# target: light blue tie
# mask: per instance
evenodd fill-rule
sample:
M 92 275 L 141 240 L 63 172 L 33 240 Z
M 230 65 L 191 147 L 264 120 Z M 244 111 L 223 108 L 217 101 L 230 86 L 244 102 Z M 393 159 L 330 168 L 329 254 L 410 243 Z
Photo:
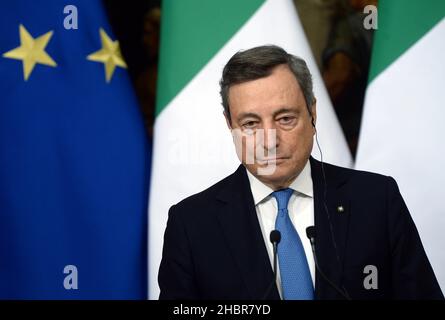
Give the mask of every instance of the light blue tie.
M 278 210 L 275 227 L 281 234 L 281 240 L 277 248 L 281 279 L 283 296 L 284 300 L 314 300 L 314 293 L 311 276 L 304 249 L 299 236 L 290 219 L 288 211 L 288 202 L 294 190 L 287 188 L 272 193 L 278 204 Z

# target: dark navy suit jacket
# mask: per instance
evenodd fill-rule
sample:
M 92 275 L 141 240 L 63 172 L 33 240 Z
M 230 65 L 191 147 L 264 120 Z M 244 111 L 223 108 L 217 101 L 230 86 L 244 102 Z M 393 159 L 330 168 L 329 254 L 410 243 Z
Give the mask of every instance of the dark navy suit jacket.
M 321 163 L 310 157 L 314 194 L 314 208 L 316 235 L 316 252 L 320 268 L 330 280 L 340 287 L 344 287 L 352 299 L 443 299 L 442 293 L 426 255 L 414 223 L 393 178 L 324 164 L 325 181 L 323 177 Z M 163 255 L 158 278 L 161 291 L 159 299 L 262 299 L 273 279 L 273 272 L 257 217 L 254 202 L 245 168 L 241 165 L 233 174 L 204 191 L 190 197 L 171 207 L 164 239 Z M 317 299 L 344 299 L 316 271 L 315 294 Z M 368 264 L 377 268 L 377 288 L 367 290 L 364 281 L 367 274 L 363 271 Z M 275 286 L 266 299 L 280 299 L 278 291 Z M 301 241 L 309 241 L 305 235 L 300 235 Z M 344 210 L 338 210 L 341 205 Z

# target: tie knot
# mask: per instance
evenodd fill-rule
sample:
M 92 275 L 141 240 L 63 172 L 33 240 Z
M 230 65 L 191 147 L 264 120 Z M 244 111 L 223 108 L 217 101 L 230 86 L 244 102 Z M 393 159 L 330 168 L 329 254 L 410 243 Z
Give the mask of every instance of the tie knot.
M 273 192 L 272 195 L 276 200 L 278 204 L 278 210 L 287 209 L 289 200 L 293 192 L 293 190 L 289 188 L 285 188 L 287 189 L 283 189 Z

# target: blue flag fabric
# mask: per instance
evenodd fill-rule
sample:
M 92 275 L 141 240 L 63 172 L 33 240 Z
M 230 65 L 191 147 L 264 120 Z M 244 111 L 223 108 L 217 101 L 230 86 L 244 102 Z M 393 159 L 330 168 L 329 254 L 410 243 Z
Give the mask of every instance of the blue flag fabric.
M 101 2 L 92 0 L 69 1 L 77 8 L 78 29 L 65 29 L 64 21 L 68 15 L 63 13 L 66 2 L 58 0 L 34 1 L 1 1 L 0 9 L 0 299 L 146 299 L 147 283 L 146 240 L 147 220 L 146 216 L 150 151 L 141 116 L 125 66 L 119 58 L 116 40 L 108 23 Z M 109 78 L 107 82 L 106 66 Z

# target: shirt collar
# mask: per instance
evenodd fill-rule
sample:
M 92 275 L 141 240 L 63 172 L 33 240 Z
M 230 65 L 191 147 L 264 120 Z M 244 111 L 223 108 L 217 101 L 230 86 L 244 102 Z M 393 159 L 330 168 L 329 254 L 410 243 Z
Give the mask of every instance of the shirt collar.
M 288 187 L 301 194 L 309 197 L 313 197 L 313 184 L 312 180 L 311 173 L 310 161 L 308 160 L 305 165 L 303 169 L 290 185 L 291 186 Z M 260 181 L 260 180 L 247 170 L 246 169 L 248 177 L 255 205 L 259 204 L 261 202 L 270 196 L 270 195 L 274 190 Z

